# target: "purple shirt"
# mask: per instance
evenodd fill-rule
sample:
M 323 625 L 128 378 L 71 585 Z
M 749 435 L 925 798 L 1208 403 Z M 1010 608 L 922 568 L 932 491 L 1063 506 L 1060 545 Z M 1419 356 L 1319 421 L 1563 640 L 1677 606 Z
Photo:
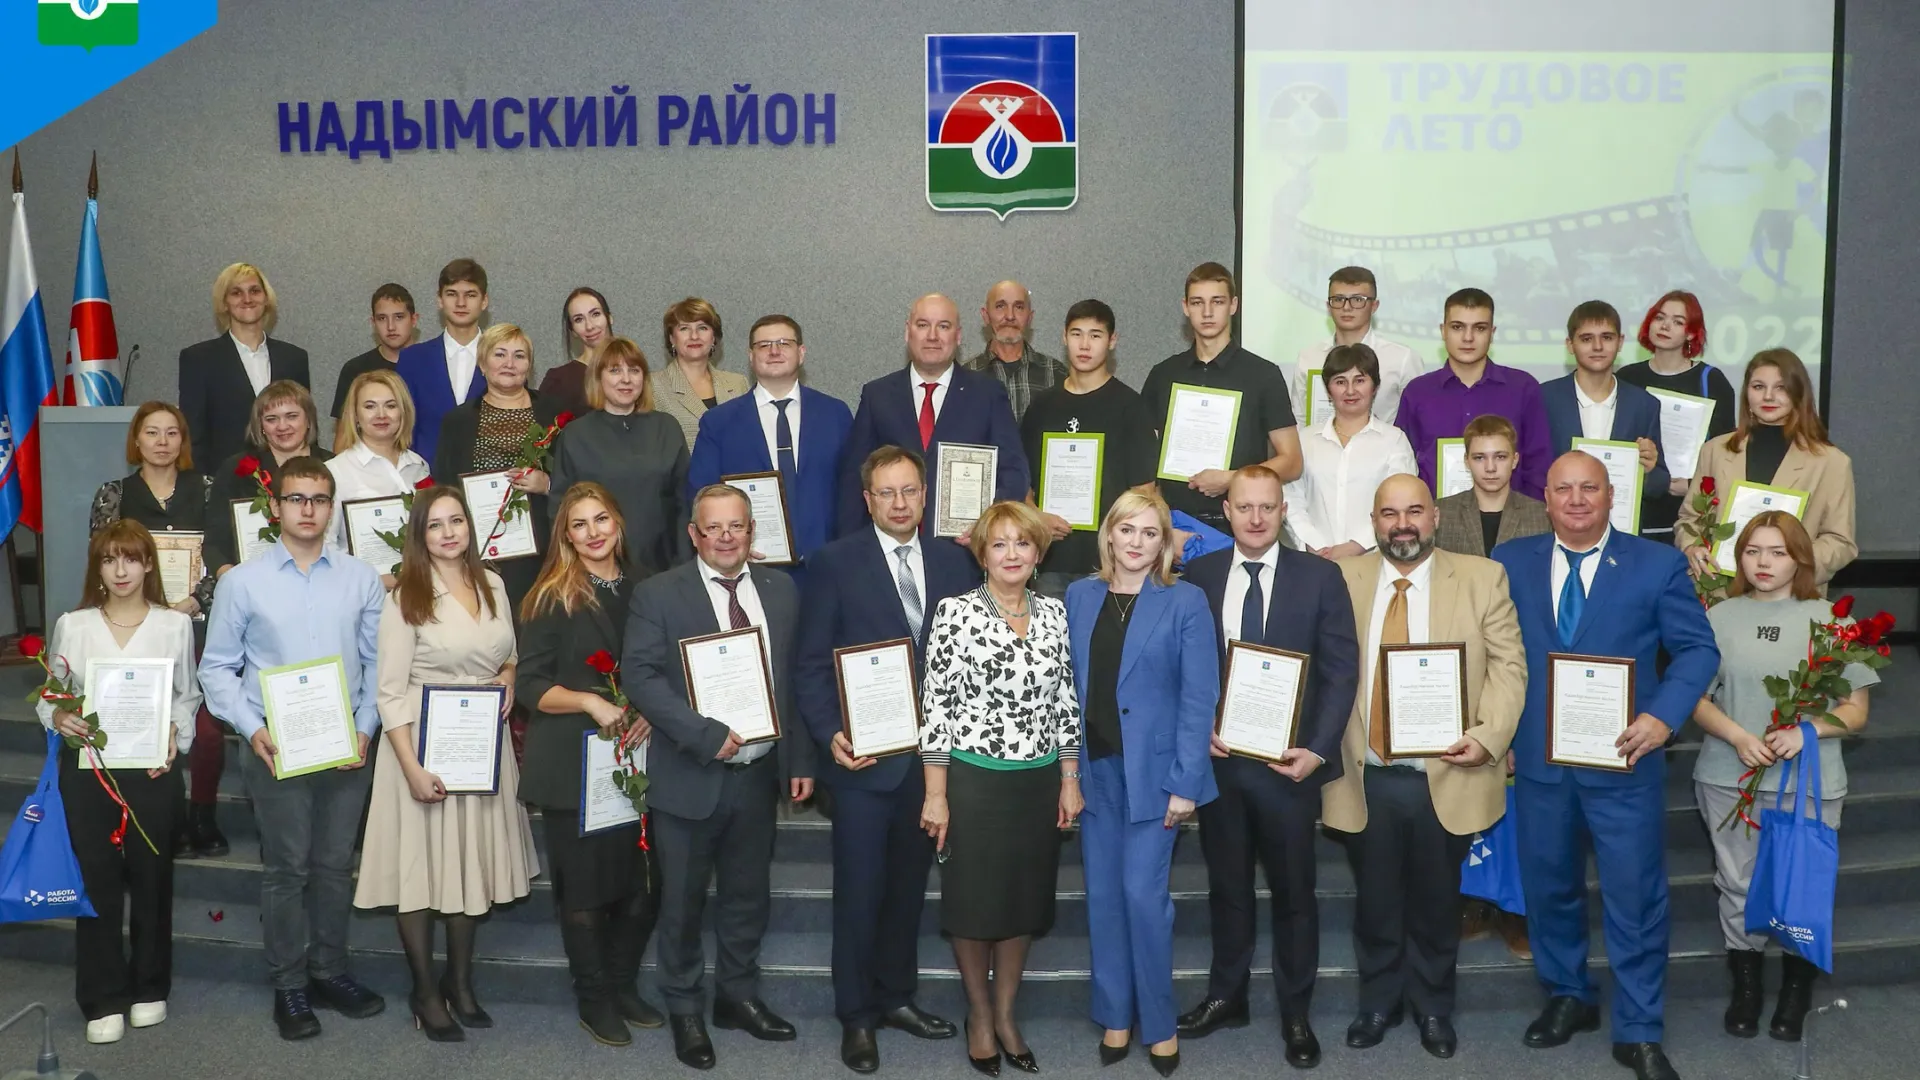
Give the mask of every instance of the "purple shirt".
M 1513 489 L 1538 500 L 1544 497 L 1544 480 L 1553 455 L 1546 413 L 1537 379 L 1521 370 L 1486 361 L 1481 379 L 1470 387 L 1461 382 L 1449 364 L 1418 376 L 1405 386 L 1395 422 L 1411 442 L 1421 478 L 1432 488 L 1436 483 L 1436 440 L 1461 437 L 1466 425 L 1479 416 L 1493 414 L 1507 418 L 1517 431 L 1520 460 L 1512 481 Z M 1435 488 L 1436 498 L 1444 495 Z

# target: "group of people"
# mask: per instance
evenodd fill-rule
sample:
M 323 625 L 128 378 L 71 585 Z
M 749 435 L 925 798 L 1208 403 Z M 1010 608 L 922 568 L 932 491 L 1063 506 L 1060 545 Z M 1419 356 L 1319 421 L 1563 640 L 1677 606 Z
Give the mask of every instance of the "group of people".
M 796 1031 L 762 999 L 758 978 L 779 806 L 832 792 L 834 999 L 848 1068 L 875 1071 L 880 1028 L 964 1041 L 975 1070 L 1039 1070 L 1015 1008 L 1028 946 L 1053 926 L 1062 831 L 1079 827 L 1102 1063 L 1142 1042 L 1161 1076 L 1178 1068 L 1181 1040 L 1248 1023 L 1258 865 L 1270 891 L 1274 973 L 1286 1061 L 1305 1069 L 1322 1057 L 1308 1014 L 1318 971 L 1315 823 L 1339 834 L 1354 868 L 1359 996 L 1346 1044 L 1364 1050 L 1410 1014 L 1428 1053 L 1450 1058 L 1465 849 L 1516 801 L 1526 939 L 1548 999 L 1525 1041 L 1550 1048 L 1599 1025 L 1588 957 L 1587 851 L 1597 856 L 1614 993 L 1613 1055 L 1644 1079 L 1676 1076 L 1661 1046 L 1666 955 L 1665 745 L 1693 717 L 1706 735 L 1694 778 L 1714 846 L 1734 991 L 1727 1031 L 1755 1034 L 1764 949 L 1741 919 L 1756 843 L 1718 826 L 1743 768 L 1805 750 L 1793 733 L 1771 733 L 1763 679 L 1806 643 L 1808 617 L 1829 618 L 1823 586 L 1854 554 L 1851 465 L 1826 439 L 1803 365 L 1785 349 L 1755 355 L 1738 391 L 1706 363 L 1699 302 L 1680 292 L 1655 302 L 1638 334 L 1653 359 L 1614 371 L 1622 322 L 1606 303 L 1580 304 L 1568 322 L 1575 373 L 1546 384 L 1492 361 L 1493 299 L 1464 288 L 1443 309 L 1444 367 L 1376 334 L 1373 274 L 1347 266 L 1329 281 L 1334 340 L 1301 351 L 1291 375 L 1232 341 L 1236 283 L 1219 263 L 1195 268 L 1181 297 L 1194 346 L 1155 365 L 1138 393 L 1114 377 L 1115 313 L 1095 299 L 1066 310 L 1060 362 L 1032 347 L 1030 295 L 1015 281 L 995 284 L 980 311 L 988 348 L 963 361 L 958 306 L 940 294 L 915 300 L 905 323 L 906 364 L 864 386 L 855 409 L 803 384 L 805 339 L 794 317 L 767 314 L 748 329 L 750 380 L 720 368 L 721 316 L 696 297 L 667 310 L 657 369 L 592 288 L 566 296 L 565 331 L 580 351 L 531 389 L 532 341 L 513 324 L 479 325 L 488 303 L 485 270 L 461 258 L 440 273 L 441 335 L 420 343 L 407 290 L 383 285 L 371 302 L 377 349 L 348 363 L 335 398 L 333 452 L 321 447 L 304 352 L 268 336 L 278 301 L 257 267 L 228 267 L 212 294 L 221 337 L 182 351 L 180 402 L 142 405 L 126 437 L 130 474 L 97 494 L 84 594 L 52 633 L 57 655 L 174 660 L 173 743 L 193 782 L 169 766 L 118 779 L 160 851 L 108 839 L 117 813 L 66 751 L 61 772 L 74 846 L 99 917 L 78 920 L 77 995 L 95 1042 L 165 1020 L 172 859 L 226 851 L 213 811 L 226 729 L 236 731 L 262 845 L 262 933 L 281 1035 L 317 1036 L 316 1006 L 359 1019 L 385 1007 L 348 967 L 349 910 L 392 909 L 411 971 L 414 1025 L 441 1042 L 492 1025 L 473 985 L 478 916 L 531 893 L 536 808 L 581 1025 L 598 1042 L 626 1046 L 630 1027 L 669 1027 L 680 1062 L 713 1067 L 712 1026 L 785 1041 Z M 342 660 L 361 752 L 341 768 L 278 780 L 259 673 L 328 656 Z M 1633 660 L 1636 718 L 1618 744 L 1623 772 L 1549 763 L 1545 667 L 1555 650 Z M 502 686 L 502 725 L 524 720 L 524 749 L 502 760 L 497 795 L 450 794 L 416 749 L 423 686 Z M 1393 757 L 1384 738 L 1383 646 L 1464 642 L 1465 735 L 1437 757 Z M 1233 753 L 1214 731 L 1224 664 L 1232 641 L 1308 655 L 1293 744 L 1273 761 Z M 857 757 L 844 723 L 836 650 L 909 639 L 922 716 L 918 752 Z M 695 707 L 679 642 L 752 627 L 768 655 L 779 737 L 753 740 Z M 1733 598 L 1706 612 L 1692 581 L 1717 570 L 1689 527 L 1706 483 L 1765 482 L 1805 492 L 1802 513 L 1755 516 L 1737 535 Z M 1182 826 L 1195 819 L 1207 867 L 1212 961 L 1203 1000 L 1183 1014 L 1174 1005 L 1170 863 Z M 649 813 L 629 826 L 582 829 L 583 736 L 617 729 L 645 742 Z M 1239 392 L 1227 460 L 1178 481 L 1161 476 L 1171 396 L 1193 387 Z M 996 498 L 959 538 L 937 534 L 927 512 L 943 442 L 997 447 Z M 1044 509 L 1041 446 L 1059 432 L 1103 435 L 1096 529 Z M 542 539 L 538 556 L 490 561 L 460 476 L 507 469 Z M 936 860 L 941 912 L 967 999 L 959 1027 L 916 1004 L 919 920 Z M 1717 403 L 1694 477 L 1669 475 L 1656 404 L 1642 386 L 1677 387 Z M 343 547 L 343 501 L 411 497 L 401 559 L 384 571 Z M 1581 437 L 1633 443 L 1644 475 L 1640 537 L 1614 528 L 1608 467 L 1570 444 Z M 203 531 L 207 574 L 187 596 L 163 596 L 154 533 Z M 1789 955 L 1771 1033 L 1797 1039 L 1814 969 Z M 763 523 L 730 476 L 778 473 L 789 520 Z M 229 503 L 263 488 L 278 539 L 237 535 Z M 1441 441 L 1460 440 L 1470 486 L 1447 497 L 1435 488 Z M 1855 691 L 1824 738 L 1865 724 L 1871 672 L 1849 672 Z M 1828 740 L 1823 815 L 1837 824 L 1845 776 Z M 664 1014 L 640 995 L 636 976 L 651 938 Z M 784 527 L 795 564 L 763 566 L 759 539 Z M 710 995 L 701 933 L 710 901 L 717 948 Z M 84 720 L 43 704 L 51 729 L 81 736 Z M 636 715 L 604 695 L 608 657 Z M 1317 380 L 1331 408 L 1301 425 Z M 525 445 L 545 436 L 551 461 L 526 465 Z

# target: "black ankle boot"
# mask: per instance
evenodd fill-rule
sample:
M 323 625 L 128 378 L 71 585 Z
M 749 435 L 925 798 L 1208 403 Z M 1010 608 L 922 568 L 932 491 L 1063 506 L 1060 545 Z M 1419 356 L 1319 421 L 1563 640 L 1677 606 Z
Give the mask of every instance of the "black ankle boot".
M 1776 1040 L 1796 1042 L 1801 1039 L 1804 1020 L 1811 1007 L 1813 983 L 1820 971 L 1816 966 L 1805 960 L 1787 953 L 1783 957 L 1783 979 L 1768 1034 Z
M 191 843 L 194 855 L 201 857 L 222 857 L 230 853 L 230 844 L 218 828 L 215 818 L 216 804 L 190 804 Z
M 619 1012 L 606 966 L 608 948 L 607 937 L 600 927 L 582 925 L 564 918 L 560 922 L 562 939 L 576 996 L 580 1024 L 596 1041 L 609 1046 L 627 1046 L 633 1041 L 628 1026 Z
M 1727 954 L 1732 983 L 1731 1000 L 1724 1015 L 1724 1030 L 1730 1035 L 1743 1038 L 1752 1038 L 1758 1035 L 1758 1020 L 1763 1007 L 1763 952 L 1729 948 Z

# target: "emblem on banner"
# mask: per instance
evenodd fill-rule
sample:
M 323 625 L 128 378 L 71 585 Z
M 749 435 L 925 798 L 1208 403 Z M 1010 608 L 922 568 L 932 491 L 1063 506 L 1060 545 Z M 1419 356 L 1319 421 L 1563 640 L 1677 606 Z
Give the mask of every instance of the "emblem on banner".
M 1078 77 L 1076 33 L 1037 34 L 935 34 L 926 36 L 927 116 L 926 199 L 935 211 L 989 211 L 1001 219 L 1018 210 L 1064 210 L 1076 204 L 1078 193 L 1077 142 Z
M 77 45 L 88 51 L 101 45 L 134 45 L 138 43 L 138 0 L 38 0 L 38 39 L 42 45 Z

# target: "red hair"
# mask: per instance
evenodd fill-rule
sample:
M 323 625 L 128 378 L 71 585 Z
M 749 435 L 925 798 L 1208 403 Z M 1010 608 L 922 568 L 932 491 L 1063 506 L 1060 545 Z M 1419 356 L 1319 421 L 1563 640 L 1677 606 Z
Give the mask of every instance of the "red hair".
M 1640 346 L 1651 352 L 1656 349 L 1650 338 L 1651 321 L 1665 304 L 1672 301 L 1679 301 L 1684 305 L 1687 322 L 1687 327 L 1681 350 L 1683 358 L 1692 359 L 1699 357 L 1704 353 L 1707 341 L 1703 310 L 1696 295 L 1685 290 L 1672 290 L 1665 294 L 1648 309 L 1639 328 L 1637 339 Z

